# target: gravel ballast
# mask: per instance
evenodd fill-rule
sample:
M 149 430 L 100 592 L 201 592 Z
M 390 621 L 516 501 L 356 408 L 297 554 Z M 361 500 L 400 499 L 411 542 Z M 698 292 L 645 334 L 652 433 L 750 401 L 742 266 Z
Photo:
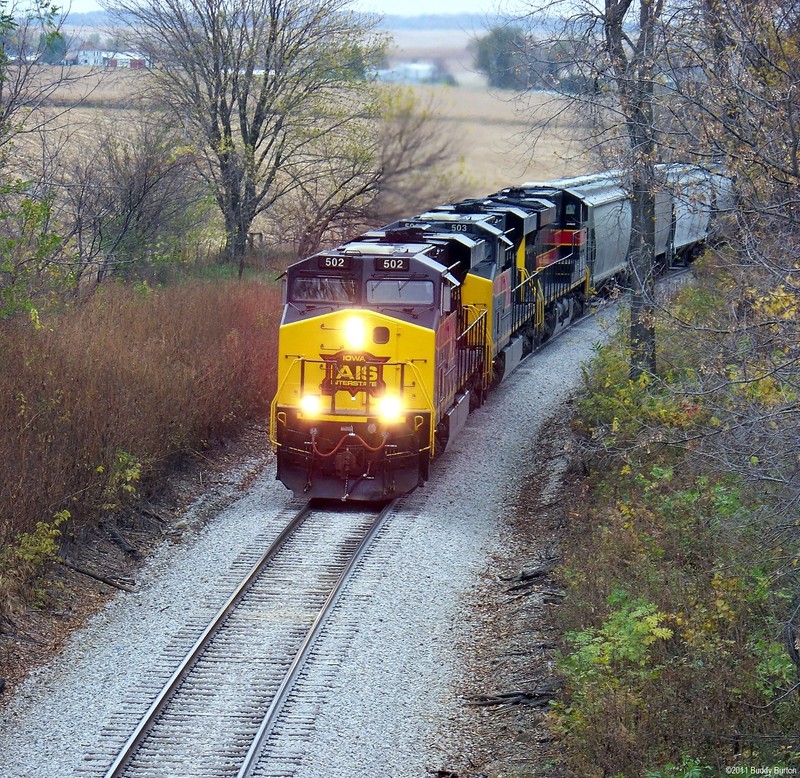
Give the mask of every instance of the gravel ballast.
M 585 320 L 524 363 L 490 397 L 488 403 L 470 416 L 467 426 L 432 469 L 431 481 L 404 501 L 343 596 L 287 706 L 286 721 L 270 739 L 263 775 L 271 775 L 270 758 L 282 763 L 288 753 L 296 776 L 324 778 L 382 775 L 404 778 L 434 772 L 457 747 L 458 733 L 447 729 L 461 703 L 455 692 L 462 662 L 458 649 L 465 639 L 462 614 L 469 592 L 502 544 L 500 529 L 505 505 L 517 495 L 543 423 L 580 384 L 581 364 L 591 357 L 593 344 L 602 338 L 607 322 L 597 317 Z M 31 778 L 97 774 L 93 759 L 117 712 L 129 702 L 157 659 L 185 640 L 185 628 L 211 615 L 226 597 L 232 566 L 254 540 L 276 534 L 287 506 L 297 504 L 275 477 L 271 463 L 252 481 L 242 496 L 198 529 L 193 528 L 191 509 L 186 516 L 188 528 L 179 544 L 164 544 L 140 570 L 135 593 L 122 592 L 69 641 L 64 650 L 47 666 L 30 674 L 0 718 L 0 776 Z M 302 721 L 302 738 L 293 731 L 291 720 Z

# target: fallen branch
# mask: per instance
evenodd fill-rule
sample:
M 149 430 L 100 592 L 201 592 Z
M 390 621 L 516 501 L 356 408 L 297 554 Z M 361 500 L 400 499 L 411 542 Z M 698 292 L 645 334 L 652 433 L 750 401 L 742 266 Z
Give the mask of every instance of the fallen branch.
M 66 567 L 78 573 L 120 590 L 135 593 L 136 589 L 120 582 L 115 581 L 107 577 L 88 570 L 63 559 L 59 562 Z
M 546 576 L 554 571 L 559 561 L 555 558 L 550 558 L 539 566 L 531 569 L 523 569 L 514 576 L 500 579 L 509 582 L 515 582 L 515 585 L 508 588 L 505 592 L 515 592 L 532 586 L 537 580 Z
M 562 685 L 560 681 L 553 681 L 533 690 L 518 690 L 507 692 L 502 692 L 486 695 L 479 695 L 469 698 L 469 704 L 477 706 L 500 706 L 523 705 L 540 708 L 546 707 L 555 696 Z
M 509 582 L 519 582 L 531 580 L 548 574 L 554 570 L 558 562 L 557 558 L 553 557 L 547 559 L 544 563 L 535 568 L 529 569 L 522 568 L 516 575 L 508 577 L 501 577 L 501 580 Z
M 153 519 L 157 522 L 161 524 L 169 524 L 168 519 L 164 518 L 155 508 L 150 507 L 147 507 L 140 509 L 141 515 Z
M 557 590 L 545 590 L 542 592 L 543 598 L 543 602 L 546 604 L 551 604 L 560 605 L 567 595 L 566 592 Z
M 140 552 L 126 540 L 117 527 L 107 522 L 103 522 L 101 525 L 109 534 L 116 545 L 126 553 L 136 558 L 140 558 Z

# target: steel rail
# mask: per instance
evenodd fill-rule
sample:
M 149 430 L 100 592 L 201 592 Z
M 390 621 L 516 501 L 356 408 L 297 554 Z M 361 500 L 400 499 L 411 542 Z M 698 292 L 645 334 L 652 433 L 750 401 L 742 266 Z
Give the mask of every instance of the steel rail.
M 276 692 L 270 705 L 266 712 L 236 778 L 250 778 L 258 763 L 263 746 L 271 733 L 283 706 L 314 645 L 355 568 L 366 552 L 391 511 L 399 503 L 399 498 L 388 503 L 381 511 L 362 539 L 359 545 L 352 555 L 311 626 Z
M 233 593 L 208 624 L 150 706 L 105 774 L 105 778 L 119 778 L 126 770 L 147 735 L 149 729 L 166 706 L 211 640 L 218 629 L 234 609 L 264 568 L 278 552 L 286 541 L 304 521 L 311 510 L 311 500 L 286 524 L 277 537 L 239 584 Z

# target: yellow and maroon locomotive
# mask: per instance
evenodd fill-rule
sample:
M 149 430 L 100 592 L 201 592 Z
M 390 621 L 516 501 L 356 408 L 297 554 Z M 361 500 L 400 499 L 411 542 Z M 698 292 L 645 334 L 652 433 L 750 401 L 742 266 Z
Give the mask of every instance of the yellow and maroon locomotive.
M 483 316 L 474 318 L 459 305 L 460 283 L 450 271 L 451 265 L 469 261 L 470 247 L 452 241 L 391 233 L 362 239 L 308 258 L 289 267 L 286 279 L 286 301 L 279 339 L 280 359 L 277 394 L 273 403 L 271 431 L 278 458 L 278 478 L 290 489 L 314 497 L 368 500 L 383 500 L 411 491 L 428 476 L 428 463 L 442 444 L 443 431 L 468 412 L 470 390 L 483 385 L 485 337 L 482 328 Z

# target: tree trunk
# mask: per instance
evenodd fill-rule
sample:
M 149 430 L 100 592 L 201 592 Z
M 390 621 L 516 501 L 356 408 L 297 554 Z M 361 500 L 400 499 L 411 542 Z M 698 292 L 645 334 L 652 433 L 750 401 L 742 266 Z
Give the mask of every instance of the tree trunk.
M 254 198 L 248 197 L 246 191 L 243 195 L 239 187 L 240 176 L 235 177 L 231 176 L 231 183 L 225 194 L 224 210 L 226 238 L 225 251 L 226 262 L 238 267 L 238 278 L 241 279 L 246 264 L 247 250 L 247 237 L 254 218 Z M 253 188 L 245 185 L 245 190 Z
M 650 181 L 643 177 L 633 182 L 631 268 L 632 282 L 630 336 L 630 378 L 635 380 L 645 373 L 655 374 L 656 368 L 656 341 L 654 307 L 655 229 L 655 200 Z

